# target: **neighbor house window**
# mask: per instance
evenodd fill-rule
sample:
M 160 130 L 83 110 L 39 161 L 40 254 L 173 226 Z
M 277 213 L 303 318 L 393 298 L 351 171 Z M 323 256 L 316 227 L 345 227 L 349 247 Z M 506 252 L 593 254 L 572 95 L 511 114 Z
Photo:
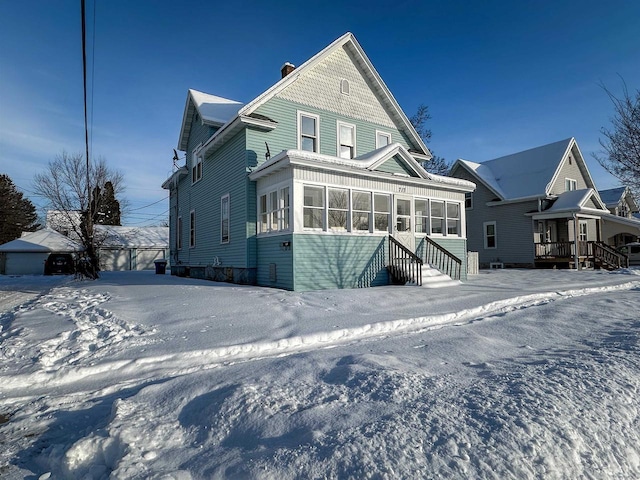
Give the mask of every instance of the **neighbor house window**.
M 345 124 L 347 123 L 337 122 L 338 136 L 338 156 L 347 159 L 355 158 L 355 125 Z
M 565 178 L 565 191 L 572 191 L 577 190 L 577 181 L 574 179 Z
M 319 150 L 319 117 L 316 115 L 299 112 L 298 117 L 298 123 L 299 143 L 298 148 L 305 151 L 318 152 Z
M 230 240 L 230 201 L 228 193 L 221 198 L 221 243 L 228 243 Z
M 203 159 L 201 155 L 194 150 L 192 154 L 192 183 L 196 183 L 198 181 L 202 178 L 202 167 Z
M 465 195 L 465 209 L 472 209 L 473 207 L 473 196 L 472 192 L 466 192 Z
M 374 230 L 388 232 L 389 228 L 390 202 L 390 196 L 386 194 L 379 194 L 375 193 L 374 196 Z
M 347 219 L 349 207 L 349 191 L 345 189 L 333 188 L 328 188 L 328 228 L 335 230 L 347 230 Z
M 177 220 L 176 237 L 176 245 L 177 249 L 181 249 L 182 247 L 182 239 L 183 229 L 182 218 L 180 215 Z
M 445 225 L 445 212 L 444 207 L 445 203 L 442 201 L 431 201 L 431 234 L 443 234 L 445 230 L 444 223 Z
M 376 148 L 380 148 L 389 145 L 391 142 L 391 134 L 386 132 L 378 131 L 376 129 Z
M 352 231 L 370 231 L 371 200 L 371 192 L 364 192 L 354 191 L 352 194 Z
M 193 209 L 190 213 L 190 247 L 195 247 L 196 235 L 196 219 L 195 212 Z
M 324 229 L 324 187 L 304 186 L 303 221 L 304 228 Z
M 416 233 L 429 233 L 429 213 L 428 200 L 416 199 L 414 203 L 415 211 L 415 229 Z
M 496 221 L 486 222 L 483 224 L 484 232 L 484 249 L 493 249 L 497 248 L 497 238 Z

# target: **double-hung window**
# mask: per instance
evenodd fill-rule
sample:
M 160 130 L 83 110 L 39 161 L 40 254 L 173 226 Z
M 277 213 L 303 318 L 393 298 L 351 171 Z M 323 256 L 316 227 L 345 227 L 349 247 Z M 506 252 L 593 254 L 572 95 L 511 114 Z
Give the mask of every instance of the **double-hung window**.
M 484 222 L 483 226 L 484 230 L 484 249 L 493 249 L 497 248 L 497 236 L 496 221 L 490 222 Z
M 391 142 L 391 134 L 386 132 L 376 130 L 376 149 L 379 148 L 389 145 Z
M 308 186 L 304 186 L 303 222 L 304 228 L 320 229 L 324 229 L 324 187 Z
M 347 159 L 351 159 L 355 157 L 355 152 L 356 130 L 354 125 L 338 122 L 337 125 L 338 133 L 338 156 Z
M 229 195 L 227 194 L 221 197 L 221 243 L 229 243 L 230 239 L 230 202 Z
M 182 249 L 182 243 L 183 227 L 182 218 L 180 215 L 177 219 L 176 238 L 176 248 L 178 249 Z
M 585 242 L 587 241 L 588 233 L 587 235 L 588 229 L 588 224 L 586 220 L 580 220 L 579 223 L 579 238 L 578 238 L 580 242 Z
M 416 199 L 414 209 L 415 207 L 415 229 L 416 233 L 429 233 L 429 211 L 428 200 L 424 199 Z
M 316 115 L 299 112 L 298 115 L 298 149 L 313 152 L 319 152 L 319 117 Z
M 577 190 L 577 181 L 574 179 L 566 178 L 565 181 L 565 191 L 572 191 Z
M 473 209 L 473 196 L 472 192 L 466 192 L 465 195 L 465 209 Z
M 460 216 L 460 204 L 447 202 L 446 204 L 447 228 L 447 235 L 460 235 L 461 231 Z
M 354 191 L 352 194 L 352 231 L 370 231 L 371 200 L 371 192 L 366 192 Z
M 445 204 L 443 201 L 435 201 L 431 200 L 431 207 L 430 211 L 431 215 L 431 234 L 444 234 L 445 230 L 444 224 L 445 220 L 445 212 L 444 208 Z
M 198 150 L 194 150 L 192 154 L 192 183 L 196 183 L 198 181 L 202 178 L 203 158 L 198 152 Z
M 388 232 L 389 228 L 390 204 L 390 196 L 387 194 L 380 194 L 376 193 L 374 196 L 374 230 Z
M 194 210 L 191 210 L 190 215 L 190 239 L 189 244 L 191 248 L 195 247 L 196 241 L 196 215 Z
M 337 188 L 328 188 L 328 228 L 334 230 L 347 230 L 347 220 L 349 208 L 349 192 L 347 189 Z

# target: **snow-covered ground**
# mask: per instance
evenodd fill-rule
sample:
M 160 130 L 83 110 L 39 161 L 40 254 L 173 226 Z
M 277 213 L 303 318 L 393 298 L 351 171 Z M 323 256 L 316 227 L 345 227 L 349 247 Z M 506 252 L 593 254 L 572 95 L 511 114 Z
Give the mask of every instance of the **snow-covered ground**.
M 620 272 L 487 270 L 460 286 L 437 289 L 392 286 L 368 289 L 295 293 L 265 288 L 230 285 L 142 272 L 106 272 L 95 282 L 80 282 L 64 277 L 0 277 L 0 478 L 165 479 L 250 478 L 515 478 L 640 478 L 640 342 L 640 269 Z

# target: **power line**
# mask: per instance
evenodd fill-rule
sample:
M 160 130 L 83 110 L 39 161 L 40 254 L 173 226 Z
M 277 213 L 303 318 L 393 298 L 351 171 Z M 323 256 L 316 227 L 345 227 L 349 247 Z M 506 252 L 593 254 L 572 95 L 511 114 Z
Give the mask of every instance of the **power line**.
M 144 206 L 133 209 L 129 209 L 129 211 L 134 211 L 143 209 L 151 206 L 161 202 L 168 199 L 170 197 L 168 196 L 165 197 L 159 200 Z

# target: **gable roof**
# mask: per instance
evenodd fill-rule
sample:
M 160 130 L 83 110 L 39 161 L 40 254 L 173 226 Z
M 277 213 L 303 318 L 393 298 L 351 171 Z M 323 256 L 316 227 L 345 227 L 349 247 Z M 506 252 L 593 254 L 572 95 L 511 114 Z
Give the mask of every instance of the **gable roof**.
M 456 178 L 437 175 L 428 172 L 415 160 L 410 152 L 400 144 L 394 143 L 357 157 L 353 159 L 347 159 L 301 150 L 286 150 L 281 152 L 256 168 L 249 176 L 252 181 L 293 165 L 303 165 L 326 169 L 353 172 L 354 170 L 369 174 L 391 177 L 398 177 L 434 184 L 446 185 L 465 191 L 473 191 L 476 185 L 471 182 Z M 391 158 L 397 158 L 412 175 L 400 175 L 376 170 Z
M 112 248 L 169 248 L 169 227 L 136 227 L 95 225 L 95 229 L 97 234 L 104 238 L 99 247 Z
M 631 207 L 632 211 L 636 211 L 640 208 L 637 202 L 633 196 L 629 188 L 624 186 L 611 189 L 603 190 L 598 192 L 602 200 L 608 208 L 615 208 L 622 199 L 626 199 L 629 203 Z
M 233 116 L 228 119 L 202 146 L 203 152 L 207 151 L 211 145 L 217 143 L 217 137 L 223 137 L 227 135 L 229 130 L 248 122 L 254 124 L 260 121 L 265 123 L 264 127 L 269 128 L 268 119 L 255 119 L 255 110 L 291 84 L 304 73 L 311 70 L 323 60 L 338 49 L 345 48 L 354 56 L 356 65 L 367 79 L 381 102 L 387 110 L 400 129 L 406 134 L 409 140 L 417 150 L 410 152 L 427 160 L 433 156 L 422 140 L 380 76 L 377 72 L 352 33 L 347 32 L 272 86 L 247 104 L 243 106 L 238 103 L 238 109 Z M 185 152 L 189 125 L 187 121 L 188 109 L 192 96 L 190 89 L 180 136 L 179 149 Z
M 76 252 L 83 251 L 84 247 L 78 243 L 50 228 L 46 228 L 33 232 L 24 232 L 20 238 L 15 239 L 0 246 L 0 252 L 42 252 L 40 253 L 53 252 L 59 253 L 68 252 Z
M 234 118 L 243 104 L 237 101 L 201 92 L 193 89 L 189 89 L 185 107 L 178 145 L 178 149 L 182 151 L 186 150 L 193 117 L 197 111 L 203 124 L 220 127 Z
M 480 163 L 459 159 L 454 164 L 453 171 L 459 166 L 464 168 L 491 190 L 502 200 L 515 200 L 548 196 L 564 162 L 574 147 L 577 151 L 576 162 L 581 162 L 587 186 L 596 189 L 574 137 L 567 139 Z
M 577 212 L 590 210 L 594 211 L 599 210 L 606 211 L 606 207 L 593 189 L 589 188 L 588 189 L 574 190 L 561 193 L 551 206 L 542 212 L 546 213 L 569 212 Z M 588 205 L 592 203 L 598 208 L 594 209 Z

